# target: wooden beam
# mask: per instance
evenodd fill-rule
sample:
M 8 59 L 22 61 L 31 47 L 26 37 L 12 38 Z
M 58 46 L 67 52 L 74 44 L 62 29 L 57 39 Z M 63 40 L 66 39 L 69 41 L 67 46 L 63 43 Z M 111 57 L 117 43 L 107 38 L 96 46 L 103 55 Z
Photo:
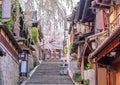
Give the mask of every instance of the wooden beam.
M 120 44 L 120 38 L 118 37 L 112 42 L 111 43 L 111 44 L 107 46 L 107 47 L 103 49 L 101 53 L 96 57 L 98 57 L 98 61 L 106 54 L 108 53 Z

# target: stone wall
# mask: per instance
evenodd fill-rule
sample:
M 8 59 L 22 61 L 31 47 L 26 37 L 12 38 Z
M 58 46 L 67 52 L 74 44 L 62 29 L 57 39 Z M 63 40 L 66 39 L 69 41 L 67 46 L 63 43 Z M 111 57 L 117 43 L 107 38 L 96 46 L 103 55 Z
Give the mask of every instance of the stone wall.
M 6 56 L 0 56 L 0 70 L 1 74 L 0 72 L 1 75 L 2 85 L 18 85 L 19 77 L 19 66 L 17 61 L 15 61 L 14 57 L 12 55 L 7 49 L 7 48 L 3 46 L 4 45 L 0 43 L 0 45 L 5 52 L 6 52 Z
M 95 70 L 92 69 L 84 71 L 84 79 L 87 80 L 88 78 L 89 82 L 90 80 L 89 85 L 95 85 Z M 101 85 L 103 85 L 102 83 Z M 103 81 L 102 80 L 102 82 L 103 82 Z
M 32 56 L 33 55 L 27 55 L 29 56 L 28 59 L 28 72 L 29 72 L 33 69 L 34 65 L 34 60 Z

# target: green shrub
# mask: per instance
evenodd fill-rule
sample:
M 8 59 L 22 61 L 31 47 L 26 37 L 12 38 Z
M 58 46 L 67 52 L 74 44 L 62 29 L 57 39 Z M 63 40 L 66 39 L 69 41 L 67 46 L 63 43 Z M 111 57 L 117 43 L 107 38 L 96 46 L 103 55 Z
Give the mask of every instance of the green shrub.
M 80 83 L 82 81 L 82 77 L 80 75 L 77 79 L 76 77 L 75 83 L 76 82 Z
M 85 70 L 87 70 L 91 69 L 91 64 L 90 59 L 85 59 L 85 63 L 84 61 L 85 65 Z
M 13 22 L 10 20 L 11 21 L 3 22 L 3 24 L 11 31 L 13 26 Z
M 70 60 L 75 61 L 78 59 L 76 57 L 71 57 L 73 58 Z
M 90 80 L 88 79 L 86 80 L 84 80 L 84 84 L 87 85 L 89 85 Z

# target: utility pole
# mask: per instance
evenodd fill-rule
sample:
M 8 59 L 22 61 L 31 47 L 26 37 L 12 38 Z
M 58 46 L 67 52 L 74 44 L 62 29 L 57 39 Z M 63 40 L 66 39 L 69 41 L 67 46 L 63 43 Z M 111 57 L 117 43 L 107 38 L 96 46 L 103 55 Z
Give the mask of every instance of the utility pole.
M 45 60 L 45 55 L 44 50 L 45 52 L 44 47 L 44 37 L 43 39 L 43 45 L 42 56 L 42 60 Z

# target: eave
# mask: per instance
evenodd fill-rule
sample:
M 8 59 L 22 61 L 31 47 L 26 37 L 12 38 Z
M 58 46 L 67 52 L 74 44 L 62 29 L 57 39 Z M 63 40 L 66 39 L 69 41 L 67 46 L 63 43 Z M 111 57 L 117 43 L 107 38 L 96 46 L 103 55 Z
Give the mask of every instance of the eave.
M 96 58 L 98 58 L 99 61 L 101 58 L 112 50 L 120 44 L 120 27 L 118 27 L 105 41 L 92 53 L 91 53 L 90 57 L 91 59 Z
M 4 31 L 12 42 L 16 49 L 18 49 L 18 52 L 22 52 L 22 50 L 15 39 L 14 38 L 12 34 L 10 32 L 6 26 L 2 25 L 0 25 L 0 29 L 3 29 Z

